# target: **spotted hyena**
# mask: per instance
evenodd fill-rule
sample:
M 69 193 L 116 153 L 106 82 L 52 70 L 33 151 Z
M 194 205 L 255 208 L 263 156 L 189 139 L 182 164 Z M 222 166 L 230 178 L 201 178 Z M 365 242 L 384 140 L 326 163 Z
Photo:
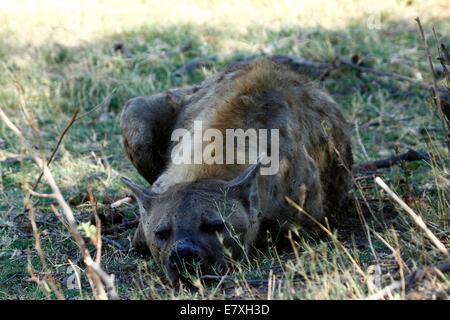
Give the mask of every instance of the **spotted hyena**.
M 171 90 L 148 97 L 137 97 L 127 102 L 121 114 L 121 127 L 125 152 L 137 171 L 152 185 L 148 187 L 139 186 L 124 177 L 122 181 L 132 190 L 138 201 L 141 217 L 132 244 L 138 249 L 148 249 L 171 281 L 179 279 L 182 270 L 194 262 L 200 265 L 203 273 L 211 272 L 225 264 L 224 251 L 230 251 L 235 258 L 267 243 L 267 232 L 281 239 L 292 226 L 307 227 L 309 220 L 286 202 L 286 196 L 294 200 L 316 219 L 337 215 L 346 209 L 351 182 L 348 172 L 352 165 L 351 141 L 348 126 L 338 106 L 328 94 L 301 73 L 267 58 L 258 58 L 230 65 L 197 86 L 190 86 Z M 181 128 L 190 133 L 194 133 L 196 123 L 201 123 L 203 133 L 212 128 L 226 137 L 226 129 L 265 130 L 277 133 L 277 141 L 267 137 L 267 156 L 278 154 L 278 167 L 273 174 L 261 174 L 264 165 L 264 155 L 253 161 L 244 153 L 251 151 L 248 143 L 242 148 L 213 150 L 226 156 L 235 151 L 234 160 L 243 153 L 247 163 L 177 163 L 173 162 L 174 150 L 181 142 L 173 141 L 173 132 Z M 195 148 L 195 143 L 191 142 L 183 147 Z

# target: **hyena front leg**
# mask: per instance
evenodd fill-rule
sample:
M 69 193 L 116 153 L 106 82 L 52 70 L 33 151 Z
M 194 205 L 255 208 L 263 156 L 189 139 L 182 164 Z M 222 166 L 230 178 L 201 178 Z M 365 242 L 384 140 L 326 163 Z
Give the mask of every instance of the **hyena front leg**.
M 170 141 L 171 133 L 177 118 L 178 112 L 182 105 L 185 97 L 194 92 L 195 87 L 185 87 L 158 94 L 148 97 L 137 97 L 130 100 L 126 103 L 121 114 L 120 122 L 124 148 L 128 157 L 141 176 L 143 176 L 150 184 L 155 181 L 165 168 L 169 156 L 168 151 Z

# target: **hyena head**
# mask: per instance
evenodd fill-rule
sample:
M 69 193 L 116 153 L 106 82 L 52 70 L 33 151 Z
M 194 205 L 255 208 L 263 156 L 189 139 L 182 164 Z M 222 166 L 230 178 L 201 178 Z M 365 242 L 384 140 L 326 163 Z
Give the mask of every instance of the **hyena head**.
M 212 273 L 224 267 L 227 257 L 231 255 L 232 259 L 238 259 L 250 248 L 256 237 L 259 227 L 260 209 L 257 183 L 261 161 L 259 160 L 233 180 L 229 181 L 210 179 L 175 185 L 162 194 L 157 194 L 144 187 L 135 184 L 122 176 L 121 181 L 126 184 L 134 194 L 138 202 L 141 215 L 140 227 L 142 232 L 143 241 L 150 251 L 153 257 L 162 268 L 171 282 L 175 282 L 179 279 L 186 279 L 188 274 L 195 274 L 198 270 L 203 274 Z

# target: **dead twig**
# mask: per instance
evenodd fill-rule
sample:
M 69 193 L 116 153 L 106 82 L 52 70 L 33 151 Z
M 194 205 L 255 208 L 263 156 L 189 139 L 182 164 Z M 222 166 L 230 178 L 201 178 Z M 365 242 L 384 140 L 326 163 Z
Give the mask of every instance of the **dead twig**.
M 422 279 L 425 274 L 438 271 L 445 273 L 450 271 L 450 261 L 445 263 L 439 264 L 434 266 L 425 268 L 417 271 L 415 271 L 404 277 L 403 282 L 402 280 L 396 281 L 392 283 L 388 286 L 376 293 L 371 295 L 365 299 L 370 300 L 378 300 L 382 299 L 391 294 L 395 291 L 402 288 L 402 283 L 404 283 L 405 290 L 407 290 L 415 283 L 419 280 Z
M 336 59 L 343 64 L 347 65 L 347 66 L 357 70 L 361 72 L 370 73 L 381 76 L 386 76 L 390 77 L 409 82 L 420 87 L 424 89 L 429 90 L 433 88 L 433 84 L 428 84 L 408 77 L 397 73 L 387 71 L 383 71 L 363 66 L 358 65 L 351 62 L 338 56 Z M 448 92 L 445 88 L 437 87 L 437 90 L 444 92 Z
M 124 198 L 116 201 L 111 204 L 110 203 L 110 208 L 113 209 L 118 207 L 126 203 L 131 203 L 135 201 L 134 197 L 130 196 L 128 196 Z
M 139 220 L 134 220 L 132 221 L 126 222 L 114 227 L 108 228 L 104 228 L 102 233 L 105 234 L 110 234 L 126 230 L 131 229 L 138 225 L 139 224 Z
M 407 168 L 406 165 L 405 161 L 401 160 L 400 159 L 400 164 L 404 175 L 405 181 L 405 189 L 407 196 L 408 194 L 407 202 L 410 203 L 412 202 L 417 212 L 421 215 L 421 212 L 418 206 L 414 196 L 413 194 L 413 190 L 410 185 L 409 179 L 410 173 Z M 394 143 L 393 147 L 395 151 L 396 154 L 399 155 L 398 143 Z
M 367 153 L 363 143 L 362 142 L 359 132 L 358 123 L 356 119 L 354 123 L 355 127 L 355 130 L 357 137 L 358 142 L 360 145 L 364 155 L 367 161 L 370 161 L 370 159 Z
M 116 247 L 122 251 L 125 252 L 127 252 L 127 249 L 126 249 L 121 245 L 117 242 L 108 238 L 107 237 L 102 235 L 101 238 L 103 240 Z
M 214 54 L 206 57 L 194 59 L 195 60 L 190 61 L 182 67 L 173 72 L 171 76 L 172 80 L 179 81 L 186 75 L 192 74 L 196 69 L 203 67 L 209 66 L 219 58 L 219 54 Z
M 331 68 L 333 67 L 333 63 L 329 63 L 317 62 L 301 57 L 292 56 L 284 55 L 277 54 L 277 55 L 270 56 L 269 59 L 277 63 L 288 65 L 291 67 L 296 68 L 324 69 Z
M 78 120 L 84 117 L 98 108 L 106 104 L 106 102 L 110 99 L 112 95 L 115 91 L 115 88 L 104 100 L 102 103 L 92 109 L 81 116 L 77 118 L 77 116 L 80 110 L 77 106 L 69 122 L 61 134 L 56 145 L 53 150 L 51 155 L 47 162 L 48 167 L 54 158 L 57 151 L 64 137 L 72 125 Z M 17 81 L 16 85 L 19 95 L 22 109 L 26 115 L 27 119 L 31 126 L 32 119 L 27 110 L 23 97 L 22 90 L 20 84 L 20 76 Z M 43 172 L 41 172 L 38 178 L 32 188 L 32 190 L 36 190 L 43 176 Z M 38 140 L 40 141 L 40 137 L 37 133 Z M 43 151 L 41 151 L 41 157 L 43 157 Z M 24 206 L 23 213 L 26 209 Z M 35 132 L 38 131 L 36 127 Z
M 47 166 L 50 165 L 65 135 L 72 125 L 76 120 L 76 118 L 79 112 L 79 108 L 76 108 L 69 123 L 68 124 L 61 134 L 56 145 L 53 150 L 53 151 L 47 162 Z M 39 184 L 43 175 L 42 171 L 37 180 L 31 189 L 35 190 Z
M 380 177 L 376 177 L 375 182 L 395 200 L 413 219 L 413 220 L 439 250 L 448 258 L 450 258 L 449 253 L 445 246 L 431 231 L 427 226 L 421 217 L 416 214 L 410 207 L 391 190 L 384 182 Z
M 11 164 L 20 163 L 21 161 L 21 159 L 18 157 L 10 157 L 6 159 L 1 161 L 0 162 L 1 165 L 7 165 Z M 33 159 L 30 157 L 24 157 L 22 160 L 22 161 L 26 161 L 31 160 Z
M 90 110 L 81 115 L 77 118 L 76 117 L 76 121 L 80 120 L 88 115 L 93 112 L 101 108 L 107 104 L 108 104 L 116 90 L 118 89 L 114 88 L 111 92 L 101 103 L 94 107 Z
M 353 169 L 355 171 L 361 171 L 368 170 L 373 171 L 377 169 L 382 168 L 390 167 L 395 164 L 401 161 L 408 162 L 416 161 L 421 160 L 430 160 L 429 155 L 422 151 L 418 151 L 411 149 L 407 152 L 394 157 L 359 164 L 354 166 Z
M 35 247 L 40 259 L 42 266 L 44 270 L 44 279 L 52 289 L 58 300 L 65 300 L 63 293 L 56 287 L 55 281 L 49 270 L 46 260 L 42 251 L 40 239 L 40 234 L 36 224 L 34 210 L 29 200 L 27 203 L 29 211 L 29 216 L 35 240 Z M 36 277 L 34 276 L 33 272 L 30 272 L 30 275 L 35 282 L 39 284 Z M 29 261 L 29 270 L 32 270 L 31 261 Z
M 247 57 L 245 59 L 243 53 L 236 53 L 234 54 L 213 54 L 205 57 L 199 58 L 190 61 L 182 67 L 173 72 L 171 76 L 172 80 L 180 81 L 185 75 L 192 74 L 197 69 L 203 67 L 212 65 L 215 62 L 220 59 L 228 60 L 229 59 L 237 59 L 226 67 L 230 68 L 236 65 L 244 64 L 250 62 L 256 58 L 255 56 Z M 332 64 L 312 61 L 301 57 L 282 55 L 276 55 L 270 56 L 267 58 L 277 63 L 287 65 L 293 68 L 305 68 L 323 70 L 332 67 Z
M 286 195 L 285 199 L 287 202 L 301 213 L 305 215 L 318 226 L 330 236 L 335 243 L 339 245 L 344 252 L 353 264 L 357 272 L 365 279 L 366 275 L 355 260 L 354 258 L 342 244 L 342 243 L 338 241 L 338 240 L 333 233 L 324 226 L 316 219 L 307 212 L 296 203 L 288 197 Z
M 8 278 L 1 282 L 0 281 L 0 286 L 1 286 L 8 282 L 16 277 L 20 275 L 24 276 L 24 274 L 20 274 L 16 273 L 14 274 Z

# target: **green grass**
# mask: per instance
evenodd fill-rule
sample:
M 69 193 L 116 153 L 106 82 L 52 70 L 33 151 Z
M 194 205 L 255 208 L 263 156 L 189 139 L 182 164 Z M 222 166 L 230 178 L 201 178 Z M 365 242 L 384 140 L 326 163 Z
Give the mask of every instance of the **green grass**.
M 199 70 L 179 83 L 171 81 L 170 74 L 190 60 L 216 53 L 271 54 L 277 53 L 304 57 L 311 60 L 330 62 L 336 54 L 349 60 L 353 54 L 359 53 L 368 67 L 399 73 L 430 82 L 430 73 L 416 24 L 412 19 L 418 13 L 425 27 L 430 48 L 435 49 L 430 26 L 435 25 L 442 42 L 450 44 L 450 29 L 444 1 L 433 1 L 426 6 L 416 1 L 374 2 L 374 10 L 380 12 L 380 29 L 368 29 L 367 24 L 370 14 L 362 9 L 364 2 L 346 1 L 325 6 L 308 2 L 303 10 L 289 10 L 289 1 L 278 5 L 270 1 L 221 4 L 213 1 L 209 7 L 201 0 L 196 6 L 170 3 L 156 9 L 155 2 L 133 2 L 129 13 L 119 1 L 107 7 L 101 2 L 89 1 L 93 5 L 70 15 L 70 10 L 53 8 L 46 1 L 29 17 L 24 3 L 0 6 L 0 18 L 5 22 L 0 29 L 0 107 L 35 141 L 20 111 L 18 97 L 14 84 L 19 72 L 25 99 L 39 127 L 46 155 L 50 155 L 61 133 L 77 107 L 85 114 L 112 94 L 108 103 L 75 123 L 65 137 L 50 168 L 66 199 L 85 193 L 88 186 L 99 201 L 108 196 L 126 195 L 128 191 L 119 181 L 121 174 L 143 182 L 125 156 L 121 145 L 119 119 L 120 109 L 128 99 L 141 95 L 150 95 L 179 85 L 198 83 L 230 61 L 221 59 L 212 67 Z M 155 263 L 149 258 L 121 251 L 107 243 L 103 243 L 102 266 L 118 280 L 117 289 L 122 298 L 191 299 L 221 298 L 330 299 L 359 299 L 370 295 L 367 267 L 376 263 L 356 209 L 347 221 L 332 226 L 332 230 L 357 263 L 356 267 L 339 245 L 322 232 L 302 230 L 295 238 L 295 249 L 269 250 L 233 264 L 228 275 L 237 281 L 226 280 L 218 287 L 219 280 L 208 283 L 196 282 L 197 289 L 168 285 Z M 428 93 L 393 79 L 364 74 L 342 67 L 332 72 L 323 84 L 339 104 L 350 123 L 357 121 L 362 142 L 371 160 L 394 156 L 393 143 L 398 143 L 401 153 L 409 149 L 432 151 L 443 159 L 438 166 L 421 160 L 418 167 L 411 165 L 409 181 L 414 190 L 416 203 L 426 223 L 441 241 L 449 245 L 449 203 L 441 181 L 449 178 L 446 152 L 441 132 L 430 132 L 431 139 L 420 133 L 419 127 L 440 127 L 427 102 Z M 36 272 L 41 276 L 42 267 L 27 220 L 23 213 L 23 184 L 32 185 L 40 173 L 32 161 L 25 159 L 23 163 L 1 164 L 0 189 L 0 299 L 44 299 L 45 295 L 30 278 L 26 268 L 28 254 Z M 400 256 L 393 254 L 387 245 L 372 233 L 371 239 L 383 272 L 378 289 L 399 277 L 399 263 L 406 272 L 445 261 L 445 257 L 420 233 L 405 212 L 398 208 L 374 184 L 372 179 L 359 180 L 375 216 L 370 213 L 357 192 L 368 226 L 376 231 Z M 79 257 L 75 242 L 50 209 L 51 200 L 42 199 L 35 206 L 44 254 L 53 276 L 67 298 L 80 299 L 78 288 L 67 290 L 67 279 L 72 273 L 67 259 L 75 260 Z M 429 299 L 448 289 L 450 280 L 448 275 L 430 276 L 412 290 Z M 4 124 L 0 122 L 0 137 L 6 144 L 0 148 L 0 161 L 18 155 L 23 151 L 17 139 Z M 403 170 L 397 165 L 378 172 L 396 193 L 406 197 Z M 89 220 L 90 205 L 77 203 L 71 206 L 79 223 Z M 107 236 L 128 248 L 133 234 L 132 229 Z M 366 161 L 353 125 L 353 147 L 355 164 Z M 111 54 L 112 45 L 119 42 L 125 43 L 132 57 Z M 187 41 L 193 42 L 189 51 L 168 56 L 164 53 Z M 93 298 L 87 280 L 81 271 L 83 298 Z M 408 97 L 391 92 L 386 84 L 411 93 Z M 122 209 L 128 220 L 134 217 L 132 207 Z M 50 192 L 49 188 L 43 180 L 37 191 Z M 376 126 L 364 126 L 369 121 L 381 122 Z M 190 18 L 189 10 L 198 14 L 197 19 Z M 358 267 L 366 273 L 366 277 L 357 272 Z M 268 293 L 269 277 L 273 291 Z M 393 298 L 406 298 L 399 293 Z M 67 2 L 68 8 L 78 8 Z

